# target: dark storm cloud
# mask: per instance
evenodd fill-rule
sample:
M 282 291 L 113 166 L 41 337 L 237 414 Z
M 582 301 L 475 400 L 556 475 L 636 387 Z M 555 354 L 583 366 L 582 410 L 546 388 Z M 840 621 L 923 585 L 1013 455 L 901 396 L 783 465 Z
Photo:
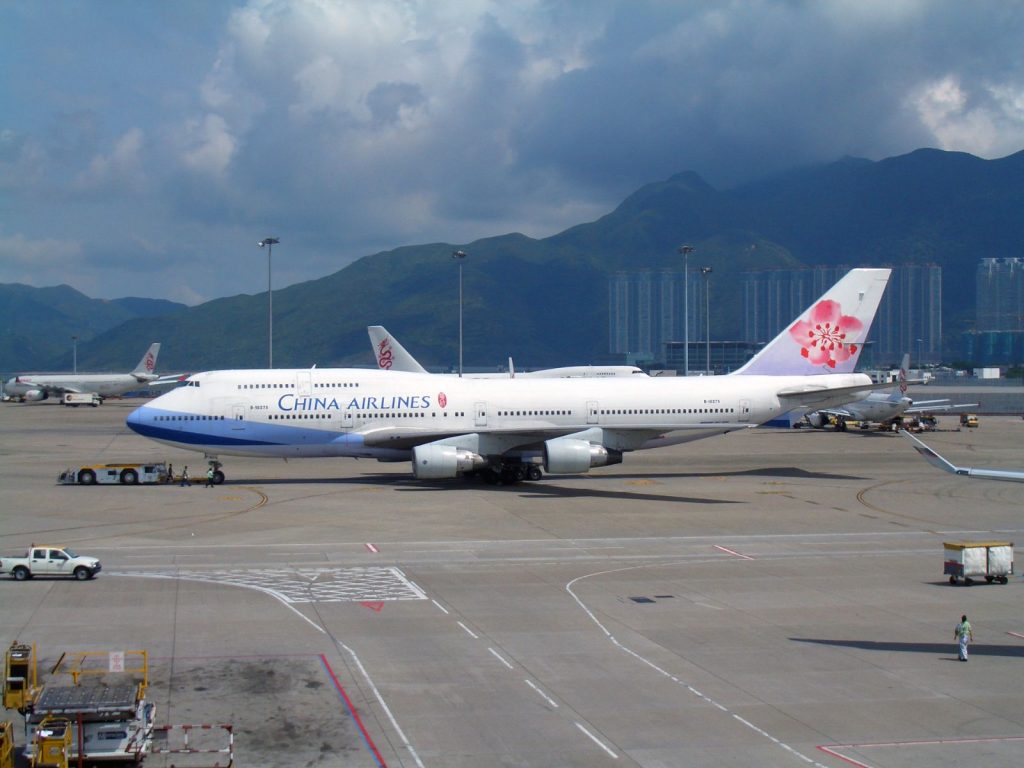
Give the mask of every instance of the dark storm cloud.
M 963 3 L 888 0 L 524 3 L 467 0 L 414 5 L 396 0 L 326 0 L 315 4 L 262 0 L 224 4 L 128 4 L 98 17 L 85 7 L 45 1 L 0 9 L 0 71 L 7 73 L 8 109 L 0 117 L 0 168 L 7 216 L 0 224 L 1 281 L 70 282 L 94 295 L 161 295 L 188 301 L 262 289 L 254 242 L 272 233 L 283 240 L 275 285 L 322 276 L 367 253 L 408 243 L 468 240 L 515 230 L 538 237 L 598 217 L 642 184 L 692 169 L 720 188 L 798 165 L 853 155 L 879 159 L 929 145 L 997 158 L 1024 147 L 1023 5 L 1020 1 Z M 77 276 L 59 268 L 68 253 Z M 33 278 L 26 253 L 42 266 Z

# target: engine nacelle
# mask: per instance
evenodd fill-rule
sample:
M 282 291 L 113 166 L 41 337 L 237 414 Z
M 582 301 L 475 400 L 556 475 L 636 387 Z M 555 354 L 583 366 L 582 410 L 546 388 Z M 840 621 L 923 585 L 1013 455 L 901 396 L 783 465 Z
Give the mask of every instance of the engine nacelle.
M 819 429 L 824 427 L 827 423 L 826 416 L 819 412 L 812 412 L 806 417 L 809 424 L 813 427 Z
M 579 474 L 588 472 L 591 467 L 622 463 L 622 452 L 614 450 L 610 451 L 601 445 L 593 444 L 585 440 L 570 438 L 559 438 L 544 442 L 544 468 L 550 474 Z
M 479 455 L 470 451 L 446 445 L 428 444 L 415 447 L 413 451 L 412 469 L 414 476 L 418 479 L 436 479 L 455 478 L 458 474 L 486 465 L 486 460 Z
M 26 401 L 32 401 L 34 402 L 48 399 L 48 392 L 45 390 L 32 389 L 34 390 L 28 390 L 23 396 Z

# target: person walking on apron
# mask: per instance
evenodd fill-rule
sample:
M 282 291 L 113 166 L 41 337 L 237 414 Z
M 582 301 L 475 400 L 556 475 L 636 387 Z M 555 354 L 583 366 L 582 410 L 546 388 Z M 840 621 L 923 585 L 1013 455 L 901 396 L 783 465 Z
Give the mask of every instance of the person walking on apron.
M 958 641 L 958 657 L 960 661 L 964 662 L 968 661 L 968 646 L 969 642 L 973 641 L 972 625 L 968 622 L 966 615 L 962 615 L 961 620 L 956 626 L 954 631 L 955 637 Z

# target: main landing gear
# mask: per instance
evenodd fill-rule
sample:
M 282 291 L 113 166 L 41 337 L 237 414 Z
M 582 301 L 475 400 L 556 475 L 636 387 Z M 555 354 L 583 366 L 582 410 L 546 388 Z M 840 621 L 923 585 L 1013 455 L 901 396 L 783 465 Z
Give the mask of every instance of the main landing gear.
M 525 481 L 539 481 L 543 475 L 541 467 L 537 464 L 526 464 L 519 462 L 510 462 L 484 468 L 478 473 L 485 483 L 492 485 L 510 485 Z

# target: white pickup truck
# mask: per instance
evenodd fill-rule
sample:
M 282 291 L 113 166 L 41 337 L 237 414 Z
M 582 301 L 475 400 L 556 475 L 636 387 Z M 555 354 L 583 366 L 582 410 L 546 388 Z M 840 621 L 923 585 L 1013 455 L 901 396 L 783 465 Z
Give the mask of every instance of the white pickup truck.
M 61 546 L 41 546 L 33 544 L 24 557 L 0 557 L 0 573 L 7 574 L 20 581 L 37 576 L 61 576 L 72 577 L 80 581 L 91 579 L 102 570 L 101 562 L 93 557 L 79 555 L 70 548 Z

